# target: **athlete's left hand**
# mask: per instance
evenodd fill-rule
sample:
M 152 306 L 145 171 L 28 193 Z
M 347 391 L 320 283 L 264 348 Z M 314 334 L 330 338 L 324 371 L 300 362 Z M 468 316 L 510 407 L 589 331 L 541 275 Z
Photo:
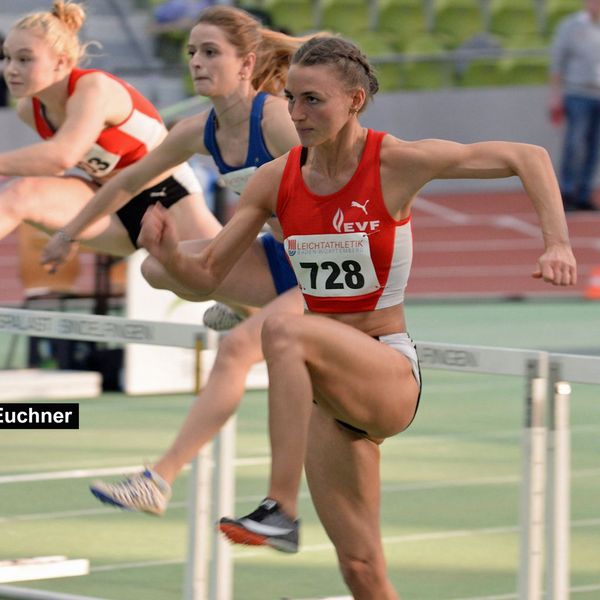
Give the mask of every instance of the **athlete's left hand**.
M 577 270 L 576 261 L 571 248 L 569 244 L 558 244 L 547 247 L 537 262 L 537 267 L 531 275 L 535 278 L 542 279 L 547 282 L 559 286 L 569 286 L 577 284 Z
M 49 273 L 55 273 L 59 265 L 65 262 L 77 251 L 78 245 L 76 242 L 68 240 L 64 234 L 57 232 L 50 239 L 42 251 L 41 258 L 41 263 Z

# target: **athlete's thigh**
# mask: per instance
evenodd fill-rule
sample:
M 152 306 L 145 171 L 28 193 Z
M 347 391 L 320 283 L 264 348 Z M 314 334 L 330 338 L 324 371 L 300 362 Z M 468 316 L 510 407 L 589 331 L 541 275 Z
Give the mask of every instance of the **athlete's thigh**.
M 299 320 L 298 333 L 302 341 L 306 360 L 311 376 L 315 398 L 326 407 L 338 418 L 366 431 L 374 437 L 386 437 L 403 429 L 412 420 L 419 392 L 419 387 L 414 377 L 411 364 L 407 357 L 379 341 L 349 326 L 329 318 L 306 314 Z
M 222 226 L 207 206 L 201 194 L 189 194 L 178 201 L 169 207 L 169 211 L 174 219 L 180 239 L 186 240 L 201 239 L 210 239 L 216 236 L 218 232 L 222 229 Z
M 316 405 L 311 416 L 305 464 L 306 475 L 312 499 L 319 517 L 328 535 L 334 544 L 340 559 L 374 560 L 383 566 L 383 554 L 380 537 L 380 483 L 379 466 L 380 456 L 379 447 L 373 442 L 343 429 Z
M 83 207 L 91 200 L 98 188 L 95 184 L 76 176 L 62 176 L 58 177 L 44 177 L 28 178 L 22 182 L 15 180 L 14 184 L 25 193 L 34 197 L 23 199 L 29 206 L 27 222 L 49 233 L 53 232 L 62 227 L 78 214 Z M 128 237 L 126 230 L 119 220 L 114 214 L 102 218 L 86 229 L 78 237 L 85 246 L 120 255 L 128 254 L 135 249 Z
M 257 238 L 237 262 L 219 286 L 210 296 L 216 300 L 226 302 L 232 302 L 262 307 L 277 297 L 277 294 L 268 262 L 262 243 Z M 192 253 L 198 253 L 208 244 L 210 240 L 190 240 L 181 242 L 181 246 L 184 251 Z

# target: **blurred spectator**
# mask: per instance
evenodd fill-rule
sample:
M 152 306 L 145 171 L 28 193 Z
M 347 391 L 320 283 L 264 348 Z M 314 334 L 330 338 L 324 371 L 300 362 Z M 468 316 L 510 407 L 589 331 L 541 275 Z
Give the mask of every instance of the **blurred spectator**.
M 594 177 L 596 170 L 600 140 L 600 0 L 583 0 L 582 10 L 565 18 L 557 28 L 551 51 L 550 98 L 550 117 L 555 126 L 565 120 L 565 129 L 559 180 L 565 210 L 598 210 L 592 199 Z
M 154 11 L 154 18 L 156 23 L 161 24 L 166 24 L 175 23 L 183 21 L 195 21 L 203 9 L 215 2 L 200 0 L 170 0 L 158 5 Z
M 6 82 L 4 78 L 4 57 L 3 50 L 4 38 L 4 34 L 0 31 L 0 60 L 2 63 L 0 66 L 0 107 L 5 107 L 9 105 L 9 96 L 7 87 Z

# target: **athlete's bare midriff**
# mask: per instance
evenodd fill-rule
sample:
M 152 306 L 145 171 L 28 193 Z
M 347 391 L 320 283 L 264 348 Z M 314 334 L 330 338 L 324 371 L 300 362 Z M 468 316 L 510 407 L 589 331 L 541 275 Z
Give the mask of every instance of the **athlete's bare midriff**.
M 309 312 L 306 314 L 311 314 L 325 316 L 347 324 L 371 336 L 379 336 L 402 332 L 406 332 L 406 326 L 403 303 L 394 306 L 372 311 L 349 313 L 323 313 Z

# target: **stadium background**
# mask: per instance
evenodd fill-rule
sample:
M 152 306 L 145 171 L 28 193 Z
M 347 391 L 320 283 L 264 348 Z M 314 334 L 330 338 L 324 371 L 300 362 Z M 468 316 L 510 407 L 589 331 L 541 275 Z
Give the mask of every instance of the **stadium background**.
M 361 44 L 378 67 L 383 89 L 362 119 L 366 126 L 383 129 L 403 139 L 440 138 L 466 142 L 497 139 L 536 143 L 548 149 L 556 166 L 560 156 L 561 130 L 551 125 L 547 112 L 547 81 L 548 45 L 558 19 L 582 4 L 577 0 L 382 0 L 378 2 L 330 0 L 250 0 L 240 3 L 280 27 L 297 34 L 321 27 L 341 32 Z M 580 283 L 574 290 L 551 290 L 524 277 L 539 248 L 539 236 L 535 231 L 536 219 L 515 178 L 492 181 L 437 181 L 423 190 L 424 202 L 417 202 L 414 212 L 415 264 L 409 291 L 412 297 L 427 295 L 499 296 L 585 294 L 595 267 L 600 266 L 599 217 L 594 214 L 570 214 L 569 225 L 580 268 Z M 84 39 L 100 41 L 102 48 L 91 47 L 91 66 L 107 69 L 126 78 L 163 109 L 186 99 L 189 90 L 183 50 L 193 18 L 184 16 L 169 23 L 159 23 L 155 16 L 157 0 L 89 0 L 89 16 L 83 31 Z M 24 293 L 19 277 L 16 234 L 0 242 L 0 302 L 19 303 Z M 18 122 L 12 109 L 0 109 L 0 151 L 32 143 L 36 135 Z M 4 31 L 24 12 L 45 7 L 48 3 L 41 0 L 24 0 L 0 3 L 0 31 Z M 95 258 L 82 253 L 83 268 L 79 288 L 91 288 Z M 211 159 L 201 159 L 201 167 L 212 168 Z M 184 102 L 180 115 L 191 112 Z
M 468 142 L 495 138 L 541 144 L 559 164 L 561 130 L 552 126 L 546 113 L 548 44 L 558 18 L 582 5 L 578 0 L 380 0 L 377 5 L 364 1 L 259 0 L 240 4 L 271 16 L 275 25 L 297 34 L 316 27 L 339 31 L 360 43 L 381 70 L 383 89 L 363 118 L 364 125 L 386 130 L 406 140 L 433 137 Z M 388 448 L 386 468 L 402 497 L 409 518 L 395 516 L 396 500 L 387 498 L 385 530 L 398 538 L 401 555 L 391 553 L 392 570 L 409 598 L 436 600 L 490 594 L 511 599 L 517 533 L 500 531 L 507 522 L 516 524 L 519 428 L 521 424 L 521 382 L 495 378 L 458 380 L 453 374 L 428 378 L 431 402 L 422 412 L 419 426 Z M 598 303 L 584 299 L 595 291 L 592 275 L 600 266 L 600 215 L 588 213 L 568 214 L 568 222 L 581 274 L 577 287 L 558 291 L 528 277 L 542 245 L 535 215 L 515 178 L 490 182 L 444 181 L 427 186 L 414 208 L 415 262 L 408 294 L 410 331 L 419 340 L 525 347 L 598 354 Z M 6 487 L 10 508 L 0 510 L 9 556 L 35 548 L 49 553 L 55 539 L 63 538 L 70 551 L 95 557 L 96 570 L 85 584 L 80 577 L 37 585 L 58 591 L 120 598 L 178 598 L 170 583 L 180 583 L 185 532 L 185 476 L 177 488 L 173 514 L 154 528 L 146 527 L 145 516 L 123 528 L 121 515 L 93 509 L 80 480 L 48 484 L 43 507 L 34 483 Z M 165 446 L 186 410 L 186 398 L 129 398 L 109 394 L 90 402 L 85 434 L 67 439 L 58 448 L 50 434 L 28 438 L 9 434 L 0 440 L 5 476 L 47 469 L 129 465 Z M 112 71 L 130 81 L 164 110 L 184 100 L 180 115 L 197 109 L 185 102 L 189 91 L 182 51 L 190 21 L 157 25 L 150 0 L 89 0 L 84 38 L 102 43 L 90 65 Z M 574 415 L 575 583 L 583 600 L 598 597 L 598 533 L 597 492 L 597 391 L 583 385 Z M 265 600 L 260 588 L 271 573 L 278 582 L 276 588 L 301 597 L 308 567 L 316 582 L 329 581 L 336 570 L 332 558 L 321 558 L 323 540 L 306 496 L 302 499 L 312 549 L 295 569 L 276 557 L 241 553 L 236 598 Z M 262 456 L 263 462 L 240 478 L 245 507 L 263 487 L 266 459 L 264 398 L 253 391 L 242 413 L 241 458 Z M 0 241 L 0 305 L 20 305 L 24 292 L 19 273 L 18 235 Z M 37 139 L 9 109 L 0 109 L 0 151 L 25 145 Z M 0 30 L 5 31 L 24 12 L 48 8 L 49 0 L 0 0 Z M 79 289 L 93 288 L 96 258 L 83 252 Z M 491 456 L 495 474 L 511 483 L 468 484 L 489 474 Z M 418 535 L 438 528 L 448 532 L 419 546 Z M 130 576 L 135 567 L 127 567 L 143 556 L 150 567 Z M 405 497 L 414 480 L 422 482 L 421 496 Z M 343 585 L 334 574 L 330 592 L 343 593 Z M 109 415 L 124 411 L 123 422 L 116 429 Z M 82 548 L 77 529 L 90 527 Z M 77 512 L 96 522 L 79 523 Z M 72 514 L 74 521 L 62 521 L 61 512 Z M 151 556 L 159 536 L 162 550 Z M 210 160 L 202 160 L 201 167 L 211 169 Z M 456 405 L 465 419 L 456 419 Z

